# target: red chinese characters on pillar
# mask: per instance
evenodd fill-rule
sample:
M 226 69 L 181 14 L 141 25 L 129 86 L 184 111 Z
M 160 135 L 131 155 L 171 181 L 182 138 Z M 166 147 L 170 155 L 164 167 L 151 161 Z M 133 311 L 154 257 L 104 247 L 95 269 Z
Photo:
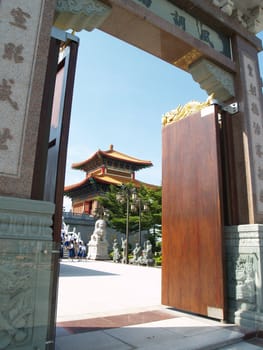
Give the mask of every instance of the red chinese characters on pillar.
M 10 13 L 13 18 L 13 21 L 8 23 L 12 24 L 10 25 L 16 26 L 22 29 L 26 30 L 27 28 L 26 24 L 27 20 L 27 19 L 31 18 L 30 14 L 27 14 L 29 13 L 23 11 L 20 7 L 18 7 L 13 9 L 12 9 Z
M 17 102 L 14 101 L 11 96 L 12 94 L 12 85 L 14 84 L 14 80 L 12 79 L 7 80 L 3 78 L 1 83 L 0 86 L 0 101 L 7 101 L 15 110 L 19 110 Z
M 254 60 L 244 54 L 244 67 L 246 88 L 248 103 L 248 127 L 250 131 L 250 143 L 252 154 L 252 159 L 254 170 L 253 174 L 254 178 L 257 207 L 259 211 L 263 213 L 263 147 L 262 132 L 263 120 L 262 115 L 261 104 L 262 94 L 260 90 L 259 83 L 257 80 L 256 66 Z
M 18 111 L 19 107 L 18 103 L 13 96 L 17 94 L 13 92 L 18 92 L 16 89 L 15 77 L 6 76 L 7 74 L 7 70 L 4 77 L 0 77 L 0 102 L 7 103 L 13 110 Z M 24 60 L 23 52 L 24 48 L 23 44 L 19 43 L 9 42 L 4 43 L 2 59 L 10 62 L 10 64 L 22 64 Z M 12 26 L 17 28 L 17 30 L 27 31 L 27 21 L 31 18 L 30 14 L 19 7 L 13 9 L 11 9 L 10 14 L 10 18 L 8 23 Z M 6 126 L 0 128 L 0 151 L 5 151 L 9 149 L 8 144 L 13 138 L 10 128 Z M 8 70 L 12 72 L 12 69 Z
M 4 53 L 4 54 L 2 57 L 11 61 L 14 60 L 15 63 L 21 63 L 24 61 L 24 57 L 21 55 L 24 48 L 23 45 L 14 46 L 16 45 L 12 43 L 7 43 L 9 44 L 5 44 Z

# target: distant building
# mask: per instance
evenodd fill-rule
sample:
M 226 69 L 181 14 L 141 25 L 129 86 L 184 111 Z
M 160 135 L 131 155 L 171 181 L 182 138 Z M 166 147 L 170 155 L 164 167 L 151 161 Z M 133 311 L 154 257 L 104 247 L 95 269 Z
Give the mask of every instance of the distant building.
M 114 150 L 113 145 L 110 145 L 110 149 L 106 151 L 99 150 L 92 155 L 87 159 L 81 162 L 72 164 L 72 168 L 85 171 L 86 175 L 85 179 L 78 183 L 67 186 L 64 189 L 64 195 L 72 199 L 72 210 L 74 214 L 84 214 L 95 215 L 98 204 L 95 198 L 108 190 L 110 185 L 120 186 L 127 183 L 133 183 L 136 188 L 142 185 L 152 188 L 156 188 L 156 186 L 139 181 L 135 179 L 135 172 L 142 169 L 150 167 L 153 165 L 151 161 L 143 160 L 136 158 Z

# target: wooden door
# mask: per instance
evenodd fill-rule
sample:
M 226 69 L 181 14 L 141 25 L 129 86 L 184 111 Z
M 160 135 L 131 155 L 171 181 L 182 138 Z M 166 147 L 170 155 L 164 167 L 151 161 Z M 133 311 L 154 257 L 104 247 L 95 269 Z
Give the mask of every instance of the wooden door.
M 59 260 L 61 235 L 62 213 L 64 186 L 68 138 L 74 82 L 79 39 L 68 33 L 53 28 L 50 43 L 46 75 L 42 105 L 37 150 L 37 160 L 34 171 L 34 175 L 31 195 L 33 199 L 49 201 L 55 203 L 55 213 L 53 219 L 53 236 L 52 265 L 52 274 L 50 285 L 45 287 L 50 289 L 49 328 L 47 335 L 47 349 L 53 349 L 55 334 L 57 292 L 59 269 Z
M 219 128 L 216 107 L 211 106 L 178 122 L 169 124 L 163 128 L 163 172 L 162 176 L 163 180 L 162 188 L 163 192 L 163 215 L 162 219 L 163 237 L 162 297 L 162 303 L 182 310 L 219 319 L 225 319 L 225 304 L 222 231 L 223 227 L 220 147 L 219 136 Z

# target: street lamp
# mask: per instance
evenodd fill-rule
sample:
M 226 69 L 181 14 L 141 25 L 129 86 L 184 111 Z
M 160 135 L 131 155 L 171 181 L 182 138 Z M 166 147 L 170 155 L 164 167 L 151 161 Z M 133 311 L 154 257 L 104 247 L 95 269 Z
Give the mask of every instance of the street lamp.
M 125 258 L 125 263 L 127 264 L 129 263 L 128 259 L 128 255 L 129 235 L 129 221 L 130 207 L 130 203 L 131 197 L 134 192 L 134 188 L 128 186 L 122 185 L 121 187 L 121 191 L 117 193 L 116 198 L 120 203 L 125 203 L 126 200 L 126 247 L 124 252 Z
M 141 228 L 141 217 L 142 211 L 146 211 L 149 209 L 148 204 L 148 203 L 142 201 L 142 200 L 137 194 L 135 190 L 132 195 L 132 197 L 133 201 L 131 205 L 131 209 L 134 213 L 138 207 L 139 221 L 139 243 L 140 247 L 142 245 Z
M 107 220 L 108 216 L 109 218 L 109 212 L 107 208 L 106 210 L 103 206 L 99 206 L 96 208 L 95 217 L 103 220 Z

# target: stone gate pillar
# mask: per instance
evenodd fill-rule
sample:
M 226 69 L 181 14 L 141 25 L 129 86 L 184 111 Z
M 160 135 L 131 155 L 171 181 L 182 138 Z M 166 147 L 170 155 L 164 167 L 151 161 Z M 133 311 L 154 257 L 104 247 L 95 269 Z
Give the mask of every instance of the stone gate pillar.
M 52 235 L 52 218 L 54 211 L 54 203 L 34 200 L 31 195 L 41 106 L 51 29 L 56 0 L 36 0 L 32 1 L 14 0 L 0 1 L 0 29 L 1 33 L 0 44 L 0 278 L 1 282 L 0 293 L 1 304 L 0 309 L 0 349 L 45 349 L 49 347 L 47 337 L 50 320 L 50 283 L 53 271 L 51 262 L 52 256 L 56 251 L 53 246 Z
M 238 68 L 235 80 L 236 101 L 238 102 L 238 113 L 228 119 L 228 123 L 230 134 L 228 135 L 229 181 L 233 184 L 228 187 L 228 206 L 229 222 L 226 221 L 225 233 L 226 263 L 226 281 L 228 300 L 229 320 L 245 327 L 262 330 L 263 311 L 262 300 L 263 253 L 262 238 L 263 208 L 263 117 L 262 82 L 260 76 L 258 58 L 258 48 L 245 40 L 241 36 L 237 35 L 232 38 L 234 60 Z

